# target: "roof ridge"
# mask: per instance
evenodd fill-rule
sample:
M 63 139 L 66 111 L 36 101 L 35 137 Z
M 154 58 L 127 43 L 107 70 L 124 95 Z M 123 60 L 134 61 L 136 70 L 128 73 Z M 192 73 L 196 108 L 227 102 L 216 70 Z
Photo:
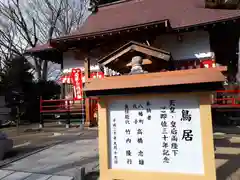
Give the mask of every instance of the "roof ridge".
M 109 6 L 118 4 L 128 2 L 133 0 L 119 0 L 117 1 L 104 4 L 98 6 L 98 8 L 101 8 Z

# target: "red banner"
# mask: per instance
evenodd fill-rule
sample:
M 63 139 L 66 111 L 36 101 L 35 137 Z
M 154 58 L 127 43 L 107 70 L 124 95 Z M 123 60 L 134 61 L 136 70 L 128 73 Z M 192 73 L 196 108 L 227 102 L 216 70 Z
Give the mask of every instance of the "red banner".
M 72 69 L 71 78 L 74 89 L 74 100 L 81 100 L 83 97 L 83 91 L 82 78 L 82 74 L 80 69 Z

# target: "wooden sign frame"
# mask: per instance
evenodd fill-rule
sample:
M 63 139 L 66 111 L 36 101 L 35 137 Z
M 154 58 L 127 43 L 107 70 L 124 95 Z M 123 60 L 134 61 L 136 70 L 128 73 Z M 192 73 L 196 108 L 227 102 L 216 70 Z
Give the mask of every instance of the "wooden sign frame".
M 215 159 L 214 155 L 213 132 L 212 127 L 211 104 L 211 97 L 210 99 L 211 92 L 205 92 L 203 93 L 189 93 L 167 94 L 145 94 L 125 96 L 121 95 L 117 96 L 105 96 L 100 98 L 99 107 L 99 145 L 100 167 L 100 180 L 157 180 L 155 179 L 172 180 L 216 180 Z M 185 97 L 187 98 L 192 97 L 199 97 L 200 107 L 200 115 L 202 138 L 202 149 L 204 161 L 204 175 L 197 175 L 187 174 L 173 173 L 151 172 L 132 171 L 124 170 L 117 170 L 109 168 L 109 148 L 108 141 L 109 137 L 108 116 L 108 104 L 115 100 L 131 100 L 138 100 L 159 98 L 163 98 L 168 97 L 174 98 Z

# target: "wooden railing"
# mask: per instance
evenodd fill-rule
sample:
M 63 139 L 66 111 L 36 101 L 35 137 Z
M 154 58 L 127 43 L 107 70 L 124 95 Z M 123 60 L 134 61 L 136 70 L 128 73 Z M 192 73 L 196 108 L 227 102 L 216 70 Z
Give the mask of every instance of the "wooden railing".
M 219 90 L 215 92 L 212 105 L 214 107 L 240 107 L 240 90 Z
M 67 117 L 66 120 L 66 124 L 70 125 L 70 119 L 71 115 L 75 115 L 78 114 L 80 119 L 81 118 L 83 119 L 81 120 L 84 124 L 86 116 L 84 115 L 86 114 L 85 109 L 85 100 L 88 98 L 83 98 L 80 100 L 75 101 L 75 100 L 71 99 L 67 99 L 47 100 L 43 100 L 41 97 L 40 99 L 40 127 L 43 127 L 44 123 L 44 116 L 47 115 L 51 114 L 54 115 L 64 115 Z M 94 119 L 95 118 L 94 115 L 97 114 L 98 108 L 97 109 L 98 99 L 91 98 L 89 106 L 90 106 L 90 119 Z

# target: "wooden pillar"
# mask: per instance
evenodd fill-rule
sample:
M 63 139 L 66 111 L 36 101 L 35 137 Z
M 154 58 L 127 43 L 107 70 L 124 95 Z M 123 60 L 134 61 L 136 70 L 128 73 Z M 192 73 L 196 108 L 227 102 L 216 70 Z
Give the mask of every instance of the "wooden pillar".
M 89 98 L 86 98 L 85 101 L 85 111 L 86 115 L 85 122 L 85 126 L 89 127 L 90 125 L 91 127 L 91 104 Z M 85 83 L 87 82 L 90 77 L 90 60 L 87 56 L 84 60 L 84 64 L 85 72 L 84 71 L 85 77 Z
M 240 39 L 238 35 L 238 51 L 237 55 L 238 53 L 237 64 L 237 72 L 236 79 L 238 83 L 239 86 L 240 84 Z
M 63 83 L 61 83 L 61 99 L 65 99 L 65 92 L 66 94 L 65 88 L 65 84 Z M 63 54 L 62 52 L 61 59 L 61 74 L 62 74 L 64 69 L 63 62 Z

